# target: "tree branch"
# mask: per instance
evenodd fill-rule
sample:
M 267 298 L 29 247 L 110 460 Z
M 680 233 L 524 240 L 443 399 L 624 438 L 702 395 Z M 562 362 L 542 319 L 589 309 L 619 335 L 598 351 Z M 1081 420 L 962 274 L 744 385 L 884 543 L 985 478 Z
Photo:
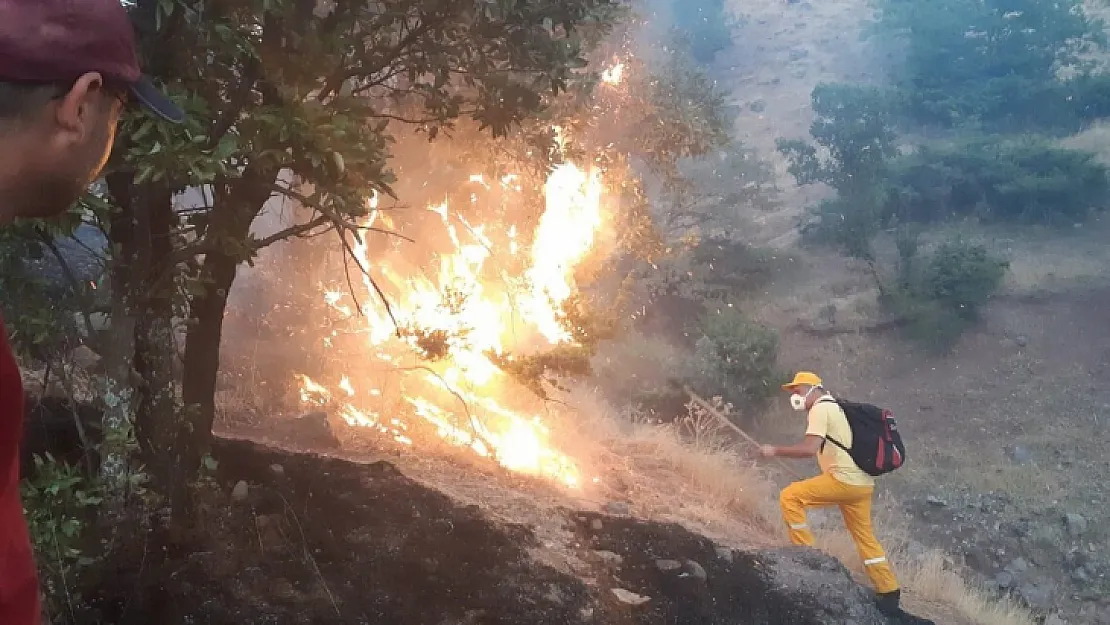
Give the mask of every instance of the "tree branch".
M 399 233 L 370 226 L 362 226 L 349 222 L 329 208 L 325 207 L 322 203 L 310 197 L 276 183 L 273 186 L 274 191 L 317 211 L 333 222 L 339 231 L 372 231 L 398 237 L 414 244 L 416 240 Z
M 400 328 L 388 299 L 367 269 L 362 263 L 354 252 L 347 240 L 346 233 L 342 231 L 338 231 L 342 244 L 346 253 L 345 259 L 353 259 L 360 270 L 380 299 L 395 327 L 395 333 L 400 337 Z M 348 276 L 348 286 L 351 291 L 352 298 L 355 298 L 353 287 Z M 361 315 L 361 307 L 358 307 Z
M 293 226 L 280 231 L 262 239 L 256 241 L 251 244 L 254 250 L 258 250 L 288 238 L 300 236 L 320 226 L 327 224 L 335 224 L 328 216 L 321 216 L 306 223 Z
M 317 96 L 318 101 L 323 102 L 340 89 L 343 83 L 352 78 L 360 76 L 373 76 L 393 63 L 401 56 L 402 52 L 435 27 L 447 21 L 447 16 L 443 15 L 438 19 L 430 20 L 423 16 L 420 25 L 407 33 L 394 47 L 383 55 L 383 60 L 370 68 L 358 67 L 342 71 L 328 80 Z

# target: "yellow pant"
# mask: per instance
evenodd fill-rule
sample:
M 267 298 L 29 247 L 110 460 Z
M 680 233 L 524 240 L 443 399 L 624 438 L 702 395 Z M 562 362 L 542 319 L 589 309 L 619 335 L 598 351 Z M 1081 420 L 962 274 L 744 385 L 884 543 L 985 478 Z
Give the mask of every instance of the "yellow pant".
M 780 493 L 780 502 L 791 541 L 796 545 L 814 546 L 814 537 L 807 525 L 806 508 L 815 507 L 838 506 L 876 592 L 885 593 L 898 590 L 899 586 L 881 545 L 874 535 L 871 522 L 872 487 L 855 486 L 842 483 L 829 474 L 823 474 L 816 477 L 790 484 Z

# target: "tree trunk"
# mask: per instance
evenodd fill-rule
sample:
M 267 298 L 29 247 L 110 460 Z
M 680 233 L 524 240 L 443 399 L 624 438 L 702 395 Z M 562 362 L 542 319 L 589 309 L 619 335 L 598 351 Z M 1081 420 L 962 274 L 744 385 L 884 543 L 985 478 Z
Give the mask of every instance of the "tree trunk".
M 106 180 L 110 191 L 121 210 L 112 217 L 110 225 L 110 244 L 114 251 L 109 269 L 111 297 L 110 326 L 104 352 L 104 372 L 97 385 L 104 404 L 101 474 L 113 498 L 124 499 L 130 482 L 130 456 L 134 439 L 133 428 L 135 422 L 134 337 L 135 320 L 130 305 L 132 291 L 132 269 L 136 253 L 134 227 L 130 197 L 130 176 L 126 174 L 112 174 Z
M 173 365 L 176 353 L 172 332 L 173 284 L 166 266 L 172 253 L 171 234 L 174 218 L 170 191 L 162 186 L 134 185 L 130 173 L 118 173 L 107 177 L 109 189 L 120 210 L 111 220 L 110 239 L 115 251 L 111 271 L 113 297 L 111 335 L 106 354 L 106 372 L 101 387 L 105 403 L 105 442 L 103 475 L 115 488 L 114 494 L 125 499 L 130 485 L 132 455 L 137 444 L 141 457 L 154 480 L 155 489 L 176 504 L 180 498 L 178 461 L 174 443 L 179 413 Z
M 135 330 L 135 367 L 141 378 L 141 391 L 137 408 L 136 434 L 142 459 L 162 494 L 167 497 L 173 510 L 185 510 L 188 483 L 187 474 L 183 474 L 176 439 L 181 426 L 181 413 L 174 366 L 177 353 L 173 330 L 175 288 L 172 263 L 173 243 L 171 238 L 176 219 L 170 190 L 162 185 L 153 184 L 140 186 L 136 214 L 141 236 L 139 247 L 138 266 L 142 268 L 141 280 L 136 280 L 143 290 Z
M 212 428 L 215 420 L 215 394 L 219 367 L 223 320 L 229 295 L 240 263 L 247 260 L 226 245 L 218 245 L 206 253 L 201 272 L 201 282 L 205 287 L 203 294 L 193 297 L 190 303 L 190 320 L 185 343 L 182 397 L 187 410 L 185 430 L 181 435 L 184 466 L 191 471 L 197 470 L 203 457 L 210 449 Z M 277 172 L 253 171 L 249 167 L 243 177 L 216 190 L 211 222 L 205 240 L 247 242 L 251 225 L 270 197 Z

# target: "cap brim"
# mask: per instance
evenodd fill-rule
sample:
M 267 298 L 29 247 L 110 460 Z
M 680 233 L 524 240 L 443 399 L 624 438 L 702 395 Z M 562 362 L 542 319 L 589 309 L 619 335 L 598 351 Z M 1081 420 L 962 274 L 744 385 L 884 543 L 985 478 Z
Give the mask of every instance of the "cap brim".
M 160 118 L 173 123 L 181 123 L 185 118 L 184 111 L 175 103 L 154 86 L 150 79 L 142 75 L 139 80 L 131 85 L 130 89 L 137 102 Z
M 801 385 L 802 384 L 794 383 L 790 383 L 788 384 L 784 384 L 781 386 L 782 390 L 787 391 L 791 391 L 795 389 Z

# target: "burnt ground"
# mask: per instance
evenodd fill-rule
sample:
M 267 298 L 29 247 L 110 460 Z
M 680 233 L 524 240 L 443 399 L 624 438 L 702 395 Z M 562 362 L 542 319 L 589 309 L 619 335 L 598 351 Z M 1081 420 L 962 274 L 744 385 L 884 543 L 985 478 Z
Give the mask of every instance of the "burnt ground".
M 676 525 L 579 513 L 574 516 L 576 533 L 603 568 L 598 580 L 602 595 L 623 589 L 650 600 L 632 611 L 615 601 L 604 601 L 600 623 L 731 625 L 737 623 L 774 623 L 802 625 L 884 622 L 871 607 L 865 591 L 852 582 L 846 569 L 834 560 L 807 549 L 786 549 L 756 554 L 721 547 Z
M 565 511 L 568 526 L 591 570 L 574 575 L 537 562 L 528 552 L 541 546 L 528 527 L 493 522 L 477 506 L 464 506 L 405 477 L 390 463 L 359 464 L 315 455 L 287 453 L 245 441 L 220 440 L 212 454 L 219 464 L 213 481 L 198 497 L 198 513 L 192 528 L 171 529 L 149 520 L 141 530 L 114 522 L 116 533 L 135 536 L 82 575 L 80 609 L 62 622 L 76 623 L 228 625 L 326 623 L 424 625 L 738 624 L 795 625 L 883 623 L 863 591 L 834 560 L 805 549 L 752 554 L 726 550 L 678 526 L 643 522 L 628 518 Z M 614 588 L 648 598 L 644 603 L 619 597 Z

